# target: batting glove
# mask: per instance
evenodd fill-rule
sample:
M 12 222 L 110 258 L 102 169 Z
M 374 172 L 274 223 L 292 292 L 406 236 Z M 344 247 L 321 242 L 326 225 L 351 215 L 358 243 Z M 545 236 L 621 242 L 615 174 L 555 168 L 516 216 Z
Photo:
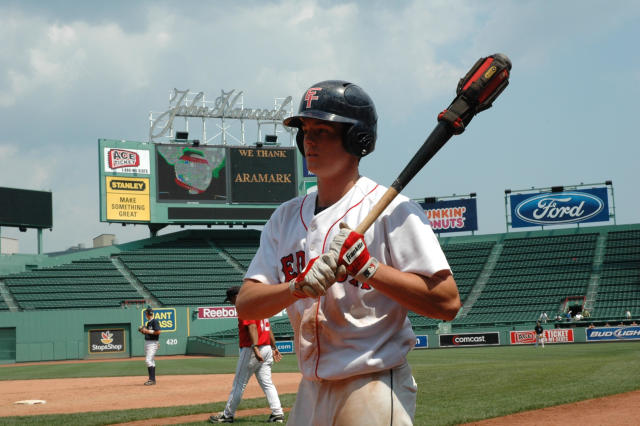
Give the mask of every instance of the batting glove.
M 347 273 L 361 282 L 365 282 L 374 275 L 379 266 L 379 262 L 376 258 L 371 256 L 364 240 L 364 235 L 351 230 L 345 223 L 340 223 L 340 229 L 337 235 L 333 239 L 330 246 L 329 252 L 337 256 L 339 265 L 345 265 Z
M 317 297 L 325 295 L 328 288 L 336 282 L 336 271 L 338 268 L 336 256 L 330 253 L 325 253 L 318 257 L 311 259 L 302 273 L 289 283 L 289 289 L 292 294 L 298 298 L 313 297 Z

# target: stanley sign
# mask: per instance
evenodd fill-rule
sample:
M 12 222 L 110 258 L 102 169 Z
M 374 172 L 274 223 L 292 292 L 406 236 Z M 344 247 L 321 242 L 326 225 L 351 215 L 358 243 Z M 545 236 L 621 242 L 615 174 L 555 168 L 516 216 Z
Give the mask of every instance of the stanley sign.
M 150 213 L 149 178 L 134 178 L 106 176 L 106 214 L 107 220 L 122 221 L 150 221 Z

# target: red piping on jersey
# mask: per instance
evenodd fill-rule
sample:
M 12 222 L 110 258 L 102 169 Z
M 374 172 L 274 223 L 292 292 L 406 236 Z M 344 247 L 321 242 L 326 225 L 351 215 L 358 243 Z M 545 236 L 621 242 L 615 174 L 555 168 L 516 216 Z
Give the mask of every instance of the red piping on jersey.
M 366 194 L 360 201 L 348 209 L 339 219 L 334 222 L 328 230 L 325 236 L 325 238 L 323 242 L 322 253 L 324 253 L 325 249 L 326 241 L 328 237 L 328 235 L 332 228 L 334 226 L 338 223 L 347 215 L 349 211 L 357 206 L 363 202 L 365 198 L 373 192 L 380 185 L 376 185 L 373 189 Z
M 308 231 L 308 229 L 304 221 L 302 213 L 303 206 L 305 201 L 308 196 L 308 193 L 303 199 L 300 207 L 299 212 L 300 219 L 305 230 L 306 231 Z
M 338 223 L 347 215 L 349 211 L 357 206 L 363 202 L 372 192 L 376 190 L 379 185 L 377 183 L 374 188 L 366 194 L 364 196 L 360 201 L 352 206 L 338 219 L 331 225 L 326 234 L 323 242 L 322 253 L 324 253 L 327 238 L 332 228 Z M 318 318 L 320 303 L 320 298 L 319 296 L 317 303 L 316 315 L 315 320 L 315 327 L 316 341 L 318 349 L 318 353 L 316 359 L 315 375 L 317 379 L 321 379 L 318 375 L 318 371 L 320 354 L 320 343 L 318 331 Z M 302 220 L 302 207 L 301 205 L 300 216 Z M 303 201 L 304 204 L 304 198 Z M 304 226 L 304 220 L 303 223 Z M 305 227 L 306 230 L 306 224 Z

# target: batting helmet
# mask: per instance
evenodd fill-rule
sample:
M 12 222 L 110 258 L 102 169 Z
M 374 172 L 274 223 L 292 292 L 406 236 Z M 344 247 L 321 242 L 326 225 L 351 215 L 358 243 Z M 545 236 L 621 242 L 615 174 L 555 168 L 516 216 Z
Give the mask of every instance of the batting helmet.
M 147 307 L 145 311 L 145 314 L 148 315 L 152 315 L 153 313 L 153 309 L 151 307 Z
M 343 144 L 346 151 L 358 157 L 362 157 L 374 151 L 377 134 L 377 115 L 373 101 L 362 88 L 349 82 L 337 80 L 328 80 L 316 84 L 309 88 L 302 97 L 297 115 L 287 118 L 282 122 L 286 126 L 298 128 L 296 140 L 300 152 L 304 155 L 304 134 L 302 130 L 302 118 L 313 118 L 326 121 L 348 124 L 343 140 Z

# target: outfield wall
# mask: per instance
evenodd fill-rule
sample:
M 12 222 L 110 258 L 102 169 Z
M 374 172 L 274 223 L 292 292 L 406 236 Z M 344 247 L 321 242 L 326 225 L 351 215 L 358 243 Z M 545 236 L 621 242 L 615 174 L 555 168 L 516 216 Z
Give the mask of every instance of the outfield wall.
M 144 320 L 144 308 L 130 308 L 24 311 L 16 312 L 0 312 L 0 363 L 113 358 L 144 356 L 144 337 L 136 331 Z M 179 355 L 199 353 L 226 356 L 237 354 L 237 318 L 204 318 L 198 315 L 198 307 L 164 307 L 155 309 L 155 315 L 163 328 L 158 355 Z M 448 347 L 453 348 L 481 346 L 530 345 L 534 344 L 533 326 L 484 327 L 458 329 L 454 326 L 450 332 L 440 333 L 435 330 L 417 331 L 416 350 Z M 579 343 L 605 341 L 640 340 L 640 327 L 599 327 L 592 330 L 583 327 L 557 328 L 552 324 L 544 324 L 546 344 Z M 222 332 L 223 341 L 208 342 L 198 337 Z M 293 352 L 293 341 L 281 341 L 285 353 Z
M 11 337 L 3 338 L 0 350 L 0 363 L 87 359 L 139 356 L 144 356 L 144 337 L 137 330 L 143 323 L 143 308 L 133 308 L 24 311 L 14 312 L 0 312 L 0 328 L 3 332 L 2 336 L 15 336 L 15 341 L 11 343 Z M 187 338 L 237 328 L 237 318 L 198 319 L 194 314 L 198 308 L 181 306 L 174 308 L 169 307 L 157 308 L 156 313 L 163 329 L 160 339 L 159 355 L 184 355 L 187 351 Z M 95 348 L 90 347 L 90 338 L 94 339 Z

